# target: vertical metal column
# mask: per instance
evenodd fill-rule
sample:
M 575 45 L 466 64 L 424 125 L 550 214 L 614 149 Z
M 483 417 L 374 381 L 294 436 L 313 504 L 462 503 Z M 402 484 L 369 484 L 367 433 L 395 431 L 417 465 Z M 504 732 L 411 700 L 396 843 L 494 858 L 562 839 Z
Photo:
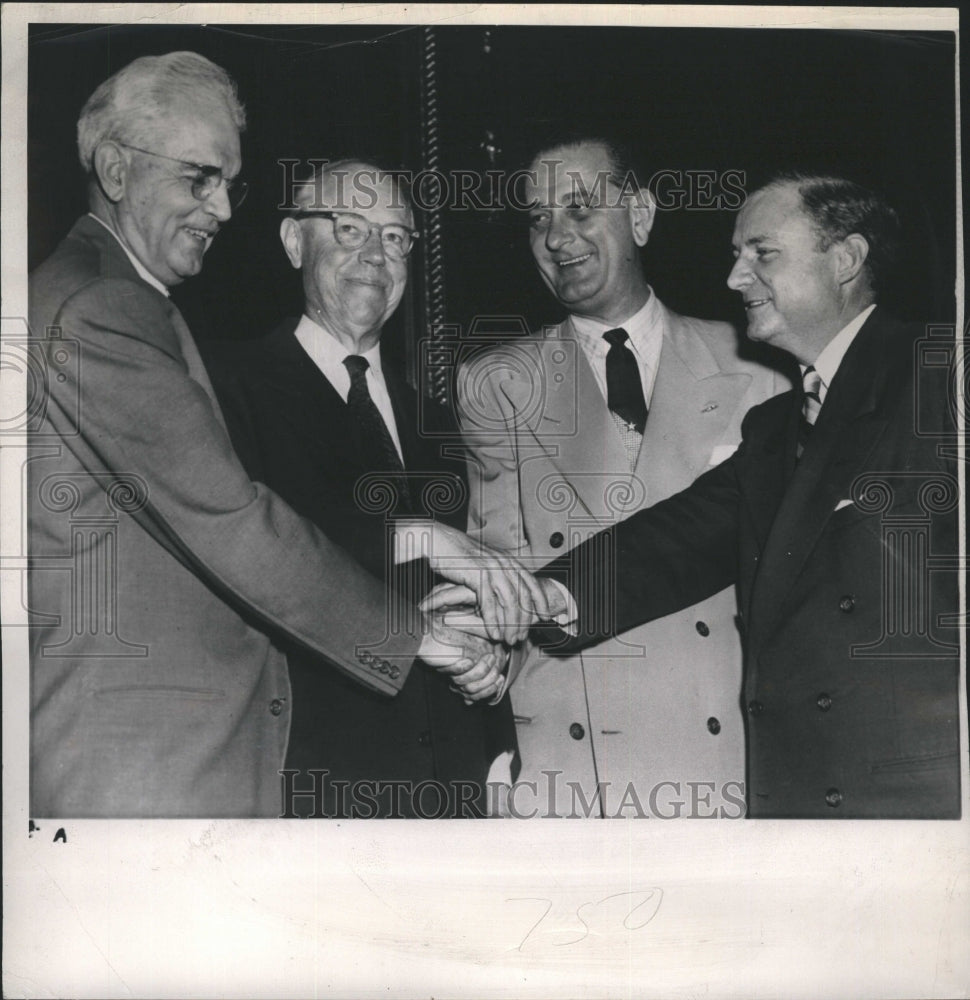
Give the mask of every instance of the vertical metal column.
M 421 240 L 424 265 L 424 316 L 426 325 L 425 334 L 433 340 L 441 339 L 445 315 L 445 289 L 441 207 L 437 205 L 426 213 L 425 238 Z M 436 172 L 440 169 L 437 41 L 435 28 L 425 27 L 423 31 L 423 59 L 421 85 L 421 119 L 422 167 L 424 171 Z M 439 365 L 424 373 L 424 381 L 432 398 L 443 405 L 450 402 L 451 387 L 448 367 Z

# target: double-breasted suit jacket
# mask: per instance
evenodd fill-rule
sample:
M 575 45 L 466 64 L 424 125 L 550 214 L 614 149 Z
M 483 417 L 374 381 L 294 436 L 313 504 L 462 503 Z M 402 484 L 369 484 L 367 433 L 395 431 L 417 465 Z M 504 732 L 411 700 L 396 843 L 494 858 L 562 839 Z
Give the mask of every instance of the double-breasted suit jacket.
M 292 705 L 284 657 L 269 640 L 270 631 L 312 648 L 331 666 L 391 696 L 404 685 L 420 637 L 399 636 L 391 657 L 370 646 L 385 634 L 385 586 L 265 487 L 252 482 L 235 455 L 196 346 L 170 299 L 140 278 L 118 242 L 97 220 L 85 216 L 30 280 L 30 322 L 47 382 L 34 401 L 28 466 L 31 639 L 31 813 L 37 817 L 278 816 L 281 812 L 281 779 Z
M 460 387 L 461 412 L 470 456 L 471 495 L 469 532 L 539 565 L 609 525 L 677 492 L 736 448 L 745 411 L 790 384 L 775 371 L 738 357 L 737 335 L 729 325 L 682 317 L 660 305 L 664 337 L 641 449 L 632 475 L 620 433 L 569 322 L 479 358 L 466 368 Z M 709 781 L 736 800 L 743 798 L 743 723 L 740 709 L 741 659 L 734 592 L 728 587 L 693 606 L 562 659 L 534 653 L 511 688 L 523 769 L 519 780 L 545 781 L 542 771 L 557 771 L 560 807 L 567 816 L 574 807 L 565 783 L 578 781 L 588 802 L 602 784 L 601 814 L 614 815 L 632 781 L 642 801 L 659 782 Z
M 598 537 L 547 567 L 575 592 L 580 609 L 578 645 L 672 611 L 736 581 L 744 631 L 748 815 L 756 817 L 943 818 L 960 815 L 957 589 L 955 568 L 957 484 L 946 450 L 954 445 L 946 392 L 929 393 L 913 362 L 924 328 L 897 324 L 879 307 L 865 321 L 835 375 L 801 459 L 795 462 L 802 396 L 794 391 L 763 403 L 747 414 L 738 451 L 686 490 L 616 526 L 608 543 L 615 553 L 616 589 L 606 614 L 586 603 L 599 586 L 591 572 L 607 539 Z M 947 352 L 945 342 L 933 345 L 937 357 Z
M 406 582 L 389 564 L 388 532 L 396 505 L 369 506 L 362 485 L 373 472 L 356 444 L 357 437 L 348 406 L 294 336 L 296 321 L 287 321 L 268 337 L 249 344 L 213 347 L 206 360 L 239 455 L 252 477 L 275 491 L 372 572 L 419 597 L 431 583 L 426 561 L 410 564 Z M 322 670 L 314 655 L 289 645 L 288 657 L 295 712 L 286 766 L 304 771 L 318 767 L 329 771 L 325 811 L 332 816 L 340 810 L 334 782 L 409 782 L 412 789 L 424 780 L 440 782 L 452 805 L 439 807 L 442 815 L 461 814 L 461 795 L 480 813 L 485 809 L 485 781 L 491 761 L 502 751 L 515 749 L 510 705 L 465 705 L 443 676 L 417 662 L 399 695 L 393 701 L 367 691 L 331 670 Z M 409 484 L 412 515 L 435 516 L 463 529 L 468 503 L 463 459 L 442 457 L 445 448 L 455 453 L 459 442 L 457 427 L 442 408 L 419 396 L 385 364 L 382 369 L 392 404 Z M 432 793 L 413 805 L 402 791 L 396 807 L 386 791 L 372 810 L 383 816 L 439 811 Z

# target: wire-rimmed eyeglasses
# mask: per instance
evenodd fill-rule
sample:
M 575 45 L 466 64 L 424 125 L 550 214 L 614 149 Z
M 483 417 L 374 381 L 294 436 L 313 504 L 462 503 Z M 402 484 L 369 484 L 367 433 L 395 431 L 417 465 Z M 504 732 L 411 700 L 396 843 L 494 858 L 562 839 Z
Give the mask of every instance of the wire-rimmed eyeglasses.
M 334 237 L 338 244 L 349 249 L 358 249 L 366 243 L 373 231 L 377 230 L 385 254 L 392 259 L 404 259 L 410 254 L 420 233 L 397 223 L 380 224 L 372 223 L 355 213 L 314 210 L 293 211 L 290 215 L 294 219 L 317 218 L 329 219 L 332 223 Z
M 248 183 L 238 178 L 226 179 L 220 167 L 195 163 L 145 149 L 117 140 L 112 140 L 119 145 L 140 153 L 178 163 L 195 171 L 194 177 L 182 179 L 189 181 L 193 197 L 200 201 L 205 201 L 219 188 L 220 184 L 225 183 L 228 198 L 232 209 L 238 209 L 248 193 Z

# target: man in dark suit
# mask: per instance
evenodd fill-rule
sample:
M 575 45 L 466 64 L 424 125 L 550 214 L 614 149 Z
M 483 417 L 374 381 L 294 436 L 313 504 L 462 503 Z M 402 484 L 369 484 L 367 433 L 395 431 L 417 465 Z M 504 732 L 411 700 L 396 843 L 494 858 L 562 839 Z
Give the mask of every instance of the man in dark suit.
M 960 813 L 958 609 L 955 571 L 957 483 L 943 446 L 953 441 L 945 393 L 927 394 L 918 380 L 913 354 L 926 329 L 899 324 L 876 303 L 893 261 L 898 225 L 895 213 L 873 193 L 843 179 L 793 175 L 776 180 L 751 196 L 737 218 L 730 286 L 744 297 L 750 338 L 779 346 L 793 355 L 803 370 L 804 388 L 753 407 L 745 419 L 739 451 L 680 493 L 597 536 L 541 571 L 573 593 L 578 609 L 574 636 L 542 640 L 579 646 L 693 603 L 733 582 L 737 585 L 745 649 L 743 705 L 746 713 L 747 807 L 751 817 L 836 818 L 957 818 Z M 441 592 L 433 604 L 462 598 Z
M 407 584 L 389 561 L 388 530 L 395 517 L 437 515 L 446 523 L 463 527 L 468 500 L 463 461 L 442 459 L 443 446 L 459 444 L 458 432 L 445 410 L 419 398 L 381 354 L 381 332 L 405 292 L 409 254 L 417 239 L 412 211 L 402 188 L 387 173 L 366 163 L 345 160 L 333 163 L 297 190 L 296 207 L 281 223 L 280 236 L 290 263 L 302 273 L 304 315 L 284 322 L 270 336 L 249 345 L 215 346 L 207 362 L 237 452 L 252 478 L 269 486 L 371 571 L 420 596 L 430 584 L 423 559 L 409 563 Z M 485 812 L 485 785 L 491 761 L 515 748 L 508 698 L 494 705 L 467 702 L 449 689 L 449 677 L 420 666 L 413 669 L 397 698 L 390 702 L 321 667 L 315 655 L 292 644 L 287 647 L 294 716 L 285 766 L 306 774 L 312 769 L 327 769 L 325 815 L 353 814 L 387 816 L 459 815 L 463 797 L 480 814 Z M 366 807 L 354 790 L 373 784 L 383 787 Z M 424 781 L 435 783 L 438 790 L 411 797 Z
M 324 667 L 389 698 L 402 690 L 418 650 L 448 656 L 409 611 L 389 633 L 385 584 L 273 493 L 250 479 L 236 457 L 194 341 L 167 289 L 200 272 L 206 251 L 241 199 L 239 132 L 246 121 L 233 82 L 224 71 L 196 53 L 140 58 L 103 83 L 88 100 L 78 122 L 78 153 L 88 177 L 89 211 L 30 279 L 30 323 L 46 379 L 33 407 L 28 472 L 31 638 L 31 815 L 75 817 L 278 816 L 292 701 L 284 658 L 269 641 L 272 632 L 315 651 Z M 505 581 L 507 558 L 499 557 L 480 575 L 470 547 L 449 573 L 467 571 L 488 589 Z M 424 533 L 436 561 L 463 544 L 429 526 Z M 493 661 L 470 696 L 490 696 L 487 677 Z

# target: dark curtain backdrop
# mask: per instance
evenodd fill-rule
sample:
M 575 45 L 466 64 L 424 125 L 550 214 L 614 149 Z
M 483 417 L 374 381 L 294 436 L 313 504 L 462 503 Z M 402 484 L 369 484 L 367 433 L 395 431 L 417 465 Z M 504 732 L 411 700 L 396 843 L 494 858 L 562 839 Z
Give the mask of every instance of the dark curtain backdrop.
M 891 302 L 904 316 L 952 320 L 956 266 L 954 39 L 953 34 L 720 29 L 436 27 L 437 136 L 442 170 L 512 170 L 538 144 L 565 131 L 613 132 L 632 144 L 648 173 L 713 174 L 715 195 L 725 171 L 743 172 L 749 191 L 776 168 L 796 166 L 845 174 L 884 191 L 901 212 L 908 233 L 907 254 Z M 75 149 L 75 125 L 81 106 L 97 84 L 137 56 L 192 48 L 224 66 L 237 80 L 251 123 L 243 141 L 244 171 L 253 186 L 248 200 L 210 250 L 203 274 L 174 293 L 199 339 L 257 337 L 300 308 L 299 282 L 284 257 L 277 235 L 284 174 L 277 161 L 360 153 L 393 165 L 421 168 L 423 29 L 419 27 L 173 26 L 42 25 L 31 30 L 29 74 L 29 267 L 39 264 L 85 208 L 84 189 Z M 440 214 L 446 319 L 466 332 L 475 317 L 520 316 L 528 327 L 559 319 L 557 309 L 533 269 L 522 219 L 514 211 L 449 207 Z M 680 312 L 743 322 L 736 295 L 727 290 L 733 211 L 684 207 L 660 212 L 644 258 L 650 279 L 661 298 Z M 420 273 L 412 275 L 414 288 L 385 337 L 404 355 L 403 341 L 424 335 Z

